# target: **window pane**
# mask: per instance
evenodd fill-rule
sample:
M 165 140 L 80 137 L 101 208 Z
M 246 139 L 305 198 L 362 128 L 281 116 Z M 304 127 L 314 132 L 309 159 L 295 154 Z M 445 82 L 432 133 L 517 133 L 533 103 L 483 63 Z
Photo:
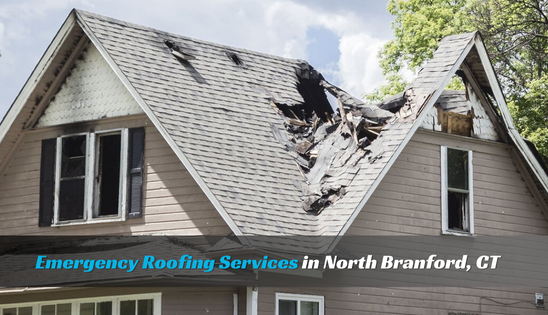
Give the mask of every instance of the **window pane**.
M 67 304 L 58 304 L 57 306 L 57 310 L 56 315 L 70 315 L 71 313 L 71 304 L 69 303 L 65 303 Z
M 45 305 L 41 307 L 41 314 L 39 315 L 55 315 L 55 305 Z
M 468 194 L 464 193 L 449 192 L 448 193 L 448 228 L 453 230 L 468 231 L 468 222 L 466 222 L 468 219 L 467 211 L 468 207 Z
M 297 315 L 297 301 L 283 300 L 279 300 L 279 315 Z
M 112 313 L 112 302 L 108 301 L 110 302 L 103 302 L 97 303 L 97 315 L 111 315 Z
M 301 315 L 319 315 L 319 303 L 317 302 L 301 301 Z
M 153 313 L 153 300 L 151 299 L 149 300 L 139 300 L 138 303 L 138 314 L 136 315 L 152 315 Z
M 84 201 L 85 179 L 77 179 L 75 180 L 68 180 L 60 182 L 59 204 L 59 220 L 61 221 L 83 219 Z
M 86 143 L 86 136 L 75 136 L 71 137 L 63 138 L 62 157 L 61 178 L 68 178 L 85 175 L 85 165 Z
M 80 304 L 80 315 L 94 315 L 95 313 L 95 303 L 82 303 L 84 304 Z
M 121 171 L 120 159 L 121 149 L 121 134 L 116 134 L 112 135 L 101 136 L 99 142 L 99 155 L 100 153 L 98 173 L 99 171 L 99 198 L 100 198 L 98 215 L 117 215 L 119 206 L 120 171 Z
M 132 300 L 133 301 L 121 301 L 120 304 L 120 315 L 135 315 L 136 307 L 136 301 Z
M 22 307 L 18 309 L 18 315 L 32 315 L 32 307 Z
M 448 187 L 466 190 L 468 189 L 468 152 L 460 150 L 447 149 L 447 171 Z
M 17 309 L 15 308 L 5 308 L 7 309 L 3 309 L 3 315 L 17 315 L 16 313 Z

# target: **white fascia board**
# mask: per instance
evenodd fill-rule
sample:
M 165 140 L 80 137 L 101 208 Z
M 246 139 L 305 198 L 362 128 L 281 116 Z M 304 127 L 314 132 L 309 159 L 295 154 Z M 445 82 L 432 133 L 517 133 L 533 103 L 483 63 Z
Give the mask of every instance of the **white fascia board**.
M 78 22 L 90 40 L 96 47 L 100 53 L 126 88 L 143 110 L 165 140 L 203 191 L 232 231 L 244 245 L 248 245 L 249 243 L 238 226 L 237 226 L 228 213 L 220 203 L 200 176 L 189 160 L 186 157 L 161 123 L 146 103 L 132 85 L 94 34 L 77 12 L 78 17 Z
M 492 89 L 503 120 L 508 130 L 509 135 L 516 145 L 519 151 L 523 156 L 527 162 L 527 163 L 541 183 L 546 191 L 548 192 L 548 177 L 547 175 L 538 161 L 515 127 L 501 88 L 485 47 L 479 38 L 476 38 L 476 47 L 485 72 Z
M 0 124 L 0 143 L 1 143 L 14 122 L 27 102 L 30 95 L 35 89 L 38 83 L 41 81 L 42 77 L 49 67 L 52 61 L 57 54 L 62 44 L 63 43 L 75 24 L 75 15 L 73 10 L 68 16 L 36 66 L 28 79 Z
M 352 214 L 349 220 L 345 224 L 335 239 L 333 243 L 329 248 L 327 252 L 332 252 L 342 237 L 353 223 L 367 202 L 401 153 L 422 123 L 425 118 L 438 99 L 445 87 L 449 82 L 475 44 L 474 38 L 472 38 L 442 82 L 438 86 L 430 98 L 413 124 L 411 129 L 396 150 L 377 178 L 373 183 Z M 477 38 L 477 33 L 474 37 Z

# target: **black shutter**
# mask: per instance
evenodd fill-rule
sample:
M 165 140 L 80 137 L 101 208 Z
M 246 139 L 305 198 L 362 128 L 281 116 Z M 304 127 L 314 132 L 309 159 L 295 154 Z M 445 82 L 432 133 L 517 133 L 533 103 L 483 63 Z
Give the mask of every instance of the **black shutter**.
M 53 218 L 54 208 L 55 175 L 56 145 L 57 139 L 46 139 L 42 141 L 41 158 L 40 185 L 39 214 L 39 226 L 51 226 Z
M 128 171 L 128 211 L 127 218 L 137 218 L 142 216 L 142 203 L 143 195 L 142 191 L 143 181 L 143 172 L 144 142 L 145 132 L 144 128 L 134 128 L 129 130 L 129 138 Z

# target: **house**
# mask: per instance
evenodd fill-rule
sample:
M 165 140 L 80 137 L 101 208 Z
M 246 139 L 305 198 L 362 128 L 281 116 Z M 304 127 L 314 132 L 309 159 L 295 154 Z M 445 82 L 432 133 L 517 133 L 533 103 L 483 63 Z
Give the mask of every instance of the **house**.
M 502 92 L 478 32 L 444 38 L 434 56 L 404 93 L 379 105 L 367 105 L 327 81 L 306 61 L 283 58 L 197 40 L 73 9 L 18 96 L 0 125 L 0 228 L 1 235 L 66 236 L 85 235 L 175 235 L 222 236 L 233 234 L 240 244 L 249 248 L 261 248 L 252 238 L 258 235 L 335 236 L 350 235 L 420 235 L 471 238 L 477 235 L 548 235 L 548 178 L 536 152 L 515 130 Z M 367 287 L 330 288 L 254 287 L 82 287 L 51 286 L 28 288 L 3 288 L 0 293 L 2 315 L 131 314 L 398 314 L 541 314 L 545 310 L 532 305 L 541 288 Z M 462 78 L 464 91 L 447 91 L 443 89 L 453 77 Z M 335 247 L 337 238 L 326 244 L 316 244 L 327 251 Z

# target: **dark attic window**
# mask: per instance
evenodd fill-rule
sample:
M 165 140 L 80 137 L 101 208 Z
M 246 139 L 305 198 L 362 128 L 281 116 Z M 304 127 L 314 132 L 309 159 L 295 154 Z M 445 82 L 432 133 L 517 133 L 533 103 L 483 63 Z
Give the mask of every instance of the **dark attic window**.
M 451 233 L 473 234 L 473 204 L 472 155 L 472 151 L 442 146 L 442 165 L 443 169 L 442 178 L 445 177 L 442 181 L 443 192 L 442 200 L 443 210 L 443 231 Z
M 447 148 L 447 173 L 448 207 L 448 229 L 469 232 L 468 207 L 469 198 L 468 179 L 468 151 Z
M 59 221 L 83 219 L 84 202 L 85 182 L 86 176 L 85 172 L 86 166 L 86 159 L 87 137 L 83 135 L 62 138 L 61 170 L 59 182 Z
M 99 197 L 99 206 L 97 210 L 97 216 L 114 215 L 118 215 L 119 200 L 121 161 L 121 136 L 120 132 L 115 134 L 99 135 L 99 155 L 97 181 Z
M 142 197 L 144 141 L 144 128 L 124 128 L 101 131 L 89 131 L 71 135 L 62 135 L 56 138 L 42 140 L 40 179 L 39 226 L 46 226 L 96 221 L 121 220 L 128 218 L 137 218 L 142 216 Z

